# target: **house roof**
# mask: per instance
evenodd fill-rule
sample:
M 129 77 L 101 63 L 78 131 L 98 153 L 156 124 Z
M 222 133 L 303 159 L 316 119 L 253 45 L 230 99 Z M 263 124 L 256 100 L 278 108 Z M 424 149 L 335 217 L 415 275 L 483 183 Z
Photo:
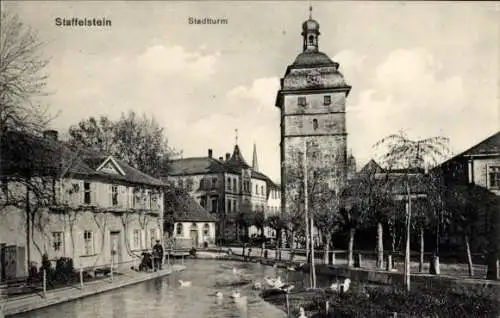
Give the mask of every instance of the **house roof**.
M 500 131 L 487 138 L 479 143 L 468 149 L 459 155 L 464 156 L 499 155 L 500 153 Z
M 181 189 L 171 189 L 165 193 L 165 212 L 173 215 L 175 222 L 215 222 L 216 218 L 213 216 L 205 209 L 193 198 L 186 192 Z
M 224 168 L 223 163 L 213 158 L 207 157 L 194 157 L 192 158 L 186 158 L 174 160 L 171 163 L 169 175 L 173 176 L 184 175 L 205 174 L 212 173 L 216 173 L 223 172 Z
M 71 149 L 65 142 L 41 137 L 34 135 L 10 131 L 2 138 L 1 149 L 1 162 L 2 174 L 12 175 L 17 174 L 33 176 L 54 176 L 59 178 L 63 177 L 72 176 L 86 178 L 97 177 L 131 183 L 158 186 L 166 186 L 161 180 L 152 177 L 134 168 L 122 160 L 85 149 Z M 118 173 L 108 173 L 98 168 L 108 161 L 111 161 Z

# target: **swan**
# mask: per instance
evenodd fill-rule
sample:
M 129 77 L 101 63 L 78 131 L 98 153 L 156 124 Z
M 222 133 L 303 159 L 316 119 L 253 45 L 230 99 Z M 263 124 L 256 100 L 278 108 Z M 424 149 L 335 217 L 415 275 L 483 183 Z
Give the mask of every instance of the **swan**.
M 180 286 L 184 287 L 188 287 L 191 286 L 191 282 L 190 281 L 186 281 L 180 280 L 178 281 L 180 285 Z
M 307 315 L 306 317 L 304 309 L 305 308 L 301 307 L 299 309 L 300 316 L 297 318 L 307 318 Z

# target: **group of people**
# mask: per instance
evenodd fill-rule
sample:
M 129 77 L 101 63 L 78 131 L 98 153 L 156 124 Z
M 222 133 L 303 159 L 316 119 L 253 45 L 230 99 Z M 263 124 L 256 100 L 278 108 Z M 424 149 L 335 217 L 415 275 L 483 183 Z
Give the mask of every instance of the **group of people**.
M 147 252 L 142 253 L 143 258 L 142 259 L 141 263 L 139 266 L 139 270 L 144 270 L 153 269 L 154 271 L 161 270 L 162 268 L 163 261 L 164 257 L 164 251 L 163 247 L 160 242 L 160 240 L 156 240 L 156 242 L 152 248 L 152 253 L 145 253 Z

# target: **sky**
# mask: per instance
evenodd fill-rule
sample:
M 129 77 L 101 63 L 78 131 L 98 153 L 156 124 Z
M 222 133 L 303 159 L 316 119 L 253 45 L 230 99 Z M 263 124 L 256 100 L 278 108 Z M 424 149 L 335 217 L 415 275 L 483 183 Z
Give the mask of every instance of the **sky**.
M 216 158 L 232 151 L 235 143 L 235 129 L 238 129 L 238 143 L 245 159 L 251 163 L 254 142 L 257 148 L 260 171 L 279 182 L 280 157 L 279 152 L 280 129 L 279 109 L 274 105 L 280 78 L 302 49 L 301 26 L 309 14 L 309 1 L 277 2 L 268 1 L 174 2 L 170 1 L 138 2 L 7 1 L 2 5 L 37 31 L 41 40 L 47 42 L 43 54 L 51 59 L 47 87 L 50 94 L 43 100 L 57 116 L 50 125 L 64 135 L 70 126 L 90 116 L 107 116 L 113 120 L 130 110 L 154 117 L 163 128 L 171 146 L 182 151 L 182 157 L 205 157 L 210 147 Z M 459 153 L 497 132 L 500 126 L 500 62 L 500 4 L 496 2 L 413 2 L 312 1 L 313 16 L 320 24 L 319 49 L 341 65 L 339 69 L 352 89 L 347 101 L 348 148 L 356 158 L 359 168 L 375 156 L 374 143 L 388 135 L 402 130 L 412 139 L 440 136 L 449 137 L 452 153 Z M 106 18 L 112 21 L 111 27 L 59 27 L 54 23 L 56 18 Z M 189 18 L 228 18 L 227 25 L 195 25 L 187 23 Z

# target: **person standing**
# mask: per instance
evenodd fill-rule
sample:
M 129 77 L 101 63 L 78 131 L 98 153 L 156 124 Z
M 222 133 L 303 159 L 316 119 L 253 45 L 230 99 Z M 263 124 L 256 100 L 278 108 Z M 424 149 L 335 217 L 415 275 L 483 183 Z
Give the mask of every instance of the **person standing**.
M 153 247 L 153 255 L 154 267 L 155 271 L 158 269 L 162 270 L 162 264 L 164 253 L 164 251 L 162 245 L 161 245 L 159 240 L 156 240 L 156 244 Z

